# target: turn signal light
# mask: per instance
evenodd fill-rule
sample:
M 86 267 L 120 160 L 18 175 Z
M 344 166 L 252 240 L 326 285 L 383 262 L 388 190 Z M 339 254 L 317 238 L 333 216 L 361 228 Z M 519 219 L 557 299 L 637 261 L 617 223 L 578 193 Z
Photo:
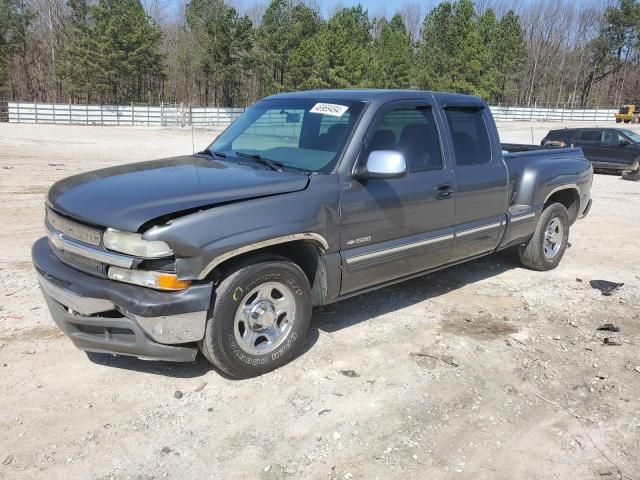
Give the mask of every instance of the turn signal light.
M 157 279 L 158 283 L 158 287 L 162 289 L 173 290 L 179 290 L 184 289 L 190 286 L 191 281 L 179 280 L 175 275 L 165 274 L 160 274 Z
M 129 269 L 111 266 L 108 271 L 108 277 L 113 280 L 139 285 L 146 287 L 163 290 L 183 290 L 191 285 L 191 281 L 179 280 L 175 274 L 163 272 Z

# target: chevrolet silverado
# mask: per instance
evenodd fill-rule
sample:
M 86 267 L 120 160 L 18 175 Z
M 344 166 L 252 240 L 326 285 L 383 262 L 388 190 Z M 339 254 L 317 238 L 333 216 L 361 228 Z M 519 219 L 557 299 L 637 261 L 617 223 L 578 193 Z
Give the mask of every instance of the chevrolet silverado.
M 245 378 L 261 374 L 288 363 L 303 346 L 314 308 L 511 247 L 518 250 L 523 266 L 542 271 L 557 267 L 564 254 L 571 224 L 589 212 L 592 168 L 579 148 L 550 149 L 502 145 L 488 105 L 479 98 L 457 94 L 394 90 L 329 90 L 280 94 L 263 99 L 251 107 L 202 152 L 168 159 L 131 164 L 80 174 L 53 184 L 46 197 L 46 237 L 34 243 L 32 255 L 42 292 L 55 322 L 81 350 L 173 361 L 193 361 L 199 351 L 215 366 L 232 377 Z

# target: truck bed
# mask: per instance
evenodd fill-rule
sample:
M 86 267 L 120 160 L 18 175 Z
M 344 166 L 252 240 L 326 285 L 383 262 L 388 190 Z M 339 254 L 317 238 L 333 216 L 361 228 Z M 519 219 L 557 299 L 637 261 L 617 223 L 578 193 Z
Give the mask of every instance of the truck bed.
M 508 153 L 529 152 L 539 150 L 557 149 L 562 148 L 554 145 L 542 145 L 524 144 L 506 143 L 502 143 L 501 146 L 503 151 Z
M 520 144 L 501 144 L 503 152 L 503 156 L 509 167 L 509 159 L 519 160 L 521 164 L 523 159 L 530 159 L 533 161 L 540 161 L 541 157 L 547 159 L 584 159 L 582 148 L 576 147 L 567 147 L 547 146 Z

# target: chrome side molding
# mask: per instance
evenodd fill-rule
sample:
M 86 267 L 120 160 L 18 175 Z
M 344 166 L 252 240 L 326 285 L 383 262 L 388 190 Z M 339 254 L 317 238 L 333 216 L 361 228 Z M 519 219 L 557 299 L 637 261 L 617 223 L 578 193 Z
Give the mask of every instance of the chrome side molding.
M 535 211 L 523 214 L 517 215 L 510 217 L 510 223 L 516 223 L 534 218 L 536 215 Z
M 347 265 L 353 265 L 384 256 L 409 250 L 428 245 L 440 243 L 454 238 L 454 234 L 449 234 L 415 242 L 404 244 L 398 246 L 359 255 L 345 258 Z
M 503 223 L 503 221 L 497 222 L 468 229 L 456 233 L 456 238 L 460 237 L 460 238 L 477 233 L 490 230 L 493 230 L 501 227 Z

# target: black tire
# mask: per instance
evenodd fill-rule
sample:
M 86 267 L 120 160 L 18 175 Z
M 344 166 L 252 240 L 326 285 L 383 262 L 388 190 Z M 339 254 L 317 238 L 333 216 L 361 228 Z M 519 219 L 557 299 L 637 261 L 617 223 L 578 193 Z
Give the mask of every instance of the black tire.
M 312 301 L 308 279 L 299 266 L 281 257 L 256 256 L 243 261 L 230 270 L 216 289 L 214 302 L 207 322 L 204 339 L 200 343 L 200 349 L 203 354 L 212 364 L 230 377 L 239 378 L 248 378 L 257 376 L 275 369 L 287 363 L 298 353 L 305 341 L 309 327 L 312 314 Z M 241 320 L 240 325 L 236 325 L 236 316 L 241 304 L 248 304 L 249 294 L 264 283 L 278 284 L 289 300 L 295 307 L 293 318 L 284 318 L 290 324 L 286 334 L 273 350 L 262 353 L 249 352 L 243 345 L 241 338 L 249 321 L 254 321 L 247 316 L 247 321 Z M 255 341 L 261 341 L 265 348 L 272 348 L 267 344 L 268 336 L 262 336 Z M 278 322 L 277 318 L 269 321 L 274 325 Z M 259 335 L 252 329 L 248 332 Z M 254 343 L 253 347 L 262 345 Z
M 554 203 L 544 209 L 536 227 L 533 235 L 527 244 L 520 247 L 519 252 L 520 261 L 524 266 L 534 270 L 543 271 L 551 270 L 557 267 L 561 260 L 565 252 L 568 242 L 570 223 L 568 211 L 562 204 Z M 561 241 L 553 243 L 558 246 L 557 252 L 554 248 L 549 248 L 549 244 L 547 244 L 547 255 L 545 252 L 545 238 L 547 234 L 547 230 L 553 221 L 553 228 L 560 224 L 563 231 L 556 234 L 561 237 Z M 550 251 L 556 251 L 551 257 L 549 255 Z

